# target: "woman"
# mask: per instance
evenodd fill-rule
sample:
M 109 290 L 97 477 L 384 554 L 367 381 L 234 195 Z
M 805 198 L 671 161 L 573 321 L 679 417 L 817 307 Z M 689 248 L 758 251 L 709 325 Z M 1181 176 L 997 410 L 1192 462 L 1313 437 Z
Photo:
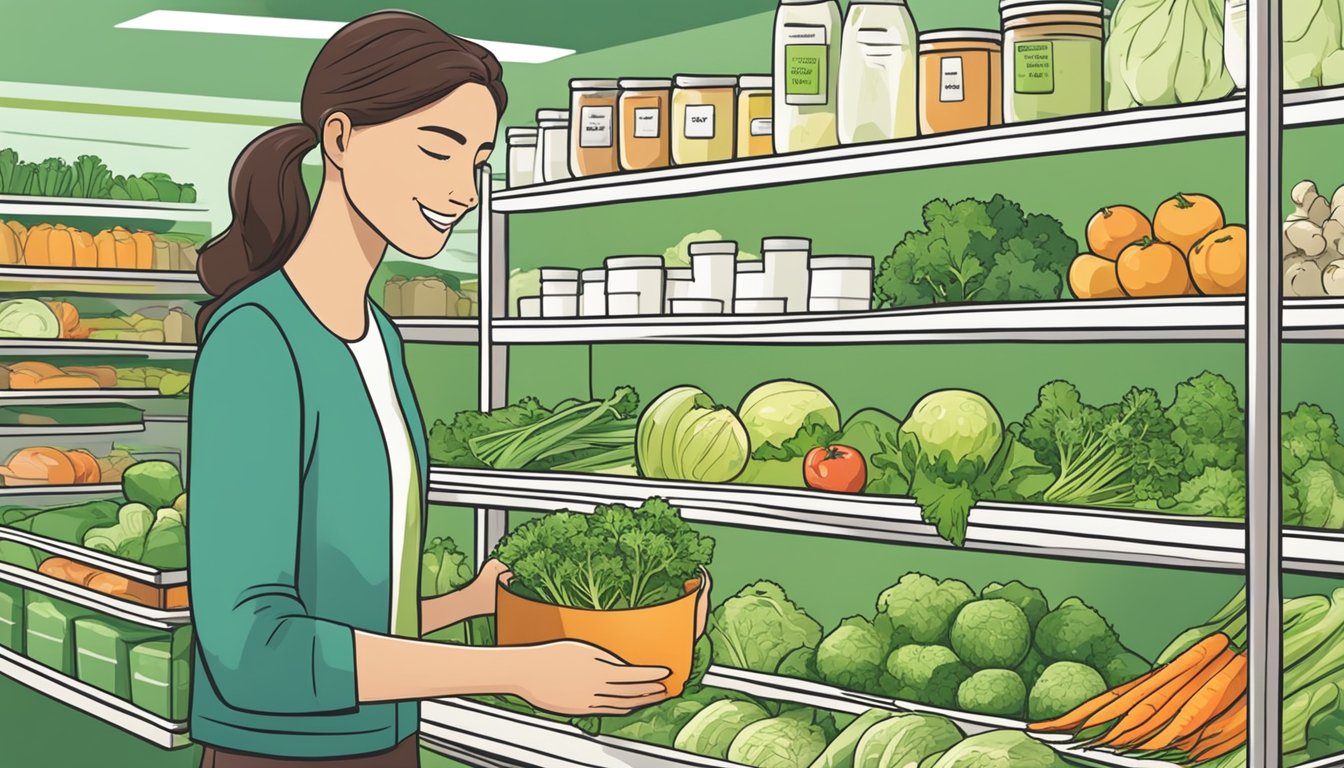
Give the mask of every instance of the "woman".
M 418 584 L 425 498 L 426 441 L 395 326 L 367 298 L 371 278 L 388 245 L 421 259 L 440 253 L 455 223 L 477 204 L 476 172 L 489 156 L 506 99 L 499 62 L 486 50 L 407 13 L 378 13 L 345 26 L 321 50 L 304 85 L 300 122 L 270 130 L 239 155 L 230 182 L 233 223 L 202 252 L 199 275 L 214 299 L 198 318 L 202 343 L 193 385 L 190 449 L 190 589 L 197 639 L 190 725 L 194 738 L 206 745 L 203 765 L 217 768 L 286 765 L 417 766 L 418 698 L 494 693 L 517 695 L 544 709 L 565 714 L 623 713 L 664 698 L 666 668 L 630 666 L 596 647 L 570 641 L 518 648 L 456 647 L 417 640 L 422 634 L 494 610 L 495 584 L 509 575 L 498 562 L 487 563 L 473 583 L 453 594 L 419 603 Z M 301 178 L 300 161 L 320 145 L 325 174 L 313 209 Z

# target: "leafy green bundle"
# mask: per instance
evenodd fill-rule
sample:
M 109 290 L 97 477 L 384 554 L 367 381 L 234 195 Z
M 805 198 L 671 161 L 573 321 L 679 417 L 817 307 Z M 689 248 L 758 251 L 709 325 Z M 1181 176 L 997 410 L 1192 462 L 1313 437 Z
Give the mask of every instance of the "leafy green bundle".
M 501 541 L 494 555 L 515 573 L 510 590 L 553 604 L 584 609 L 609 610 L 645 607 L 669 601 L 683 594 L 684 584 L 712 560 L 715 541 L 694 531 L 681 517 L 679 511 L 660 498 L 650 498 L 637 509 L 618 504 L 598 506 L 591 515 L 562 510 L 524 523 Z
M 11 148 L 0 149 L 0 194 L 166 202 L 173 203 L 196 203 L 196 192 L 193 185 L 174 182 L 168 174 L 151 172 L 128 176 L 114 175 L 98 156 L 82 154 L 73 165 L 60 158 L 48 158 L 37 164 L 20 160 L 17 152 Z

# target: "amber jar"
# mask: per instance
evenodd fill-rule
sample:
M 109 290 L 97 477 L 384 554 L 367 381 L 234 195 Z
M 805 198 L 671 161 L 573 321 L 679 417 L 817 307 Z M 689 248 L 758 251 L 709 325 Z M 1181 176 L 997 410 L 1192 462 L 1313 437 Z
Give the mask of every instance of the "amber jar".
M 670 113 L 671 79 L 620 79 L 619 84 L 619 163 L 622 170 L 631 171 L 665 167 L 670 164 Z
M 921 133 L 928 134 L 985 127 L 1002 124 L 1002 35 L 995 31 L 975 29 L 953 29 L 928 32 L 920 36 L 919 88 Z
M 733 158 L 736 128 L 736 95 L 737 77 L 723 77 L 679 75 L 674 80 L 675 87 L 672 93 L 672 162 L 678 165 L 727 160 Z
M 575 79 L 571 81 L 571 119 L 569 164 L 572 176 L 578 177 L 612 173 L 619 171 L 616 135 L 618 126 L 617 113 L 618 92 L 616 80 Z
M 739 78 L 738 88 L 736 157 L 766 156 L 773 153 L 773 83 L 771 75 L 744 75 Z

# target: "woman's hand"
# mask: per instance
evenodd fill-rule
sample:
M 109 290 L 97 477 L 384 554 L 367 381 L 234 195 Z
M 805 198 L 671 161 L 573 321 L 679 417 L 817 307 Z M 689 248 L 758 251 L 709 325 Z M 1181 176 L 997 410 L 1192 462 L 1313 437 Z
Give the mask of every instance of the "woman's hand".
M 711 594 L 712 581 L 708 570 L 702 566 L 699 570 L 701 582 L 697 598 L 695 636 L 698 641 L 706 630 L 711 606 Z
M 511 692 L 538 708 L 556 714 L 574 716 L 626 714 L 635 709 L 657 703 L 667 698 L 667 690 L 662 681 L 672 673 L 667 668 L 630 666 L 614 655 L 593 645 L 575 641 L 560 641 L 517 649 L 517 662 L 513 667 L 517 680 Z
M 502 578 L 506 583 L 512 575 L 507 566 L 494 558 L 483 563 L 472 582 L 459 590 L 464 604 L 470 612 L 469 616 L 493 615 L 496 611 L 496 585 Z

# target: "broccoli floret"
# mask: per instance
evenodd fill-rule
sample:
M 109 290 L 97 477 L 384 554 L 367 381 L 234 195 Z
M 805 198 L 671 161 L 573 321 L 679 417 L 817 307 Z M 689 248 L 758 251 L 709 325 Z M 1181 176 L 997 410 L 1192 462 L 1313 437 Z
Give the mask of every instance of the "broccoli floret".
M 955 705 L 958 686 L 972 673 L 950 648 L 938 645 L 906 645 L 892 652 L 887 660 L 887 670 L 898 686 L 898 690 L 914 701 L 945 708 Z
M 1107 690 L 1105 682 L 1096 670 L 1084 664 L 1062 661 L 1049 665 L 1031 689 L 1028 704 L 1029 717 L 1036 722 L 1057 718 L 1071 711 L 1083 703 Z
M 1024 613 L 1033 632 L 1040 621 L 1049 611 L 1048 601 L 1041 591 L 1033 587 L 1028 586 L 1019 581 L 1013 581 L 1006 584 L 989 584 L 981 593 L 981 597 L 987 599 L 997 598 L 1006 600 L 1018 606 Z
M 1200 474 L 1183 482 L 1174 499 L 1174 506 L 1164 511 L 1197 516 L 1236 518 L 1244 518 L 1246 510 L 1246 481 L 1244 471 L 1239 469 L 1233 470 L 1210 466 Z M 1288 493 L 1291 488 L 1284 488 Z
M 1244 468 L 1245 426 L 1244 414 L 1234 386 L 1222 376 L 1207 371 L 1177 385 L 1175 399 L 1165 412 L 1174 426 L 1172 438 L 1182 457 L 1181 470 L 1186 477 L 1194 477 L 1210 467 L 1228 470 Z
M 957 706 L 964 711 L 996 716 L 1018 716 L 1023 710 L 1026 703 L 1027 690 L 1022 680 L 1015 671 L 1003 669 L 986 669 L 976 672 L 962 683 L 957 690 Z
M 875 693 L 886 693 L 891 688 L 885 666 L 887 646 L 871 623 L 863 616 L 854 616 L 843 620 L 838 627 L 823 639 L 817 649 L 816 656 L 817 672 L 823 681 L 845 689 Z
M 911 643 L 926 644 L 944 643 L 957 612 L 964 604 L 974 599 L 974 592 L 963 582 L 951 579 L 940 582 L 924 574 L 910 573 L 902 577 L 897 583 L 882 592 L 877 599 L 875 625 L 886 641 L 890 649 Z
M 1075 596 L 1067 599 L 1043 618 L 1038 626 L 1035 639 L 1036 645 L 1043 656 L 1054 661 L 1071 661 L 1095 665 L 1098 660 L 1108 660 L 1114 655 L 1118 641 L 1116 633 L 1100 614 Z
M 993 668 L 1013 668 L 1023 660 L 1031 643 L 1031 631 L 1026 615 L 1017 605 L 1002 599 L 987 599 L 967 603 L 957 615 L 950 633 L 952 647 L 960 658 L 973 667 L 980 669 Z

